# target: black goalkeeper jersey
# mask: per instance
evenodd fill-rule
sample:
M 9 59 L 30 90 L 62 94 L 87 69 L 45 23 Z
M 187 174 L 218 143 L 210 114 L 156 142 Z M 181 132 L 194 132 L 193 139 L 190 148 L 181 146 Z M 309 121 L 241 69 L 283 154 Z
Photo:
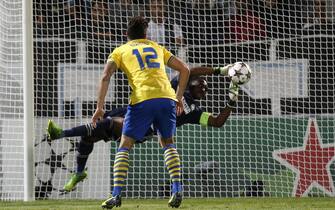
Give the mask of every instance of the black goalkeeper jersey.
M 124 117 L 127 111 L 127 107 L 120 107 L 122 108 L 117 108 L 107 112 L 104 114 L 104 118 L 111 117 Z
M 183 104 L 184 108 L 184 112 L 179 116 L 177 116 L 177 121 L 176 126 L 178 127 L 185 124 L 200 124 L 200 118 L 203 112 L 203 111 L 200 107 L 199 103 L 193 99 L 188 89 L 187 89 L 184 94 Z M 178 77 L 175 77 L 171 82 L 172 87 L 176 90 L 178 85 Z

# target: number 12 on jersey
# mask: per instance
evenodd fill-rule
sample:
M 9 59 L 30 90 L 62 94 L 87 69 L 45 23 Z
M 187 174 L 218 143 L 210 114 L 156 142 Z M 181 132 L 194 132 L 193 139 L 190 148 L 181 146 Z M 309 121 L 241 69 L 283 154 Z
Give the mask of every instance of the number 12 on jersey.
M 141 69 L 142 70 L 146 67 L 150 69 L 153 68 L 160 68 L 160 64 L 159 62 L 155 62 L 155 58 L 156 60 L 158 57 L 157 53 L 154 48 L 150 47 L 145 47 L 147 48 L 143 48 L 143 50 L 142 54 L 144 54 L 144 59 L 146 60 L 143 60 L 140 52 L 139 49 L 133 49 L 133 53 L 136 57 L 138 62 Z M 148 54 L 149 53 L 151 54 Z

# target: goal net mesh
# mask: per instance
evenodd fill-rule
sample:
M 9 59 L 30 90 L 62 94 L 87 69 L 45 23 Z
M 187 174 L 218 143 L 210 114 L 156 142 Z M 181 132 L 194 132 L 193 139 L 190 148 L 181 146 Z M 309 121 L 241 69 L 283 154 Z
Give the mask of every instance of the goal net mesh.
M 9 1 L 5 0 L 1 2 L 0 11 L 0 99 L 0 185 L 0 200 L 17 199 L 23 199 L 23 184 L 23 128 L 23 66 L 22 59 L 23 55 L 22 48 L 22 2 L 18 0 Z
M 184 197 L 230 197 L 263 196 L 287 197 L 292 196 L 335 196 L 334 180 L 335 134 L 334 125 L 334 82 L 335 53 L 334 2 L 330 0 L 269 1 L 265 0 L 254 1 L 238 0 L 233 1 L 211 0 L 202 1 L 168 0 L 163 3 L 156 0 L 113 1 L 93 0 L 60 0 L 56 1 L 33 1 L 33 12 L 35 151 L 35 197 L 41 199 L 81 198 L 100 199 L 107 198 L 113 187 L 112 169 L 117 143 L 101 141 L 95 144 L 87 164 L 88 178 L 81 182 L 73 192 L 65 193 L 61 190 L 76 168 L 75 156 L 79 138 L 65 138 L 49 142 L 45 130 L 49 118 L 65 129 L 88 123 L 95 109 L 98 83 L 108 56 L 116 46 L 126 42 L 126 29 L 129 16 L 142 15 L 150 19 L 148 38 L 158 42 L 182 59 L 191 67 L 202 66 L 222 66 L 239 61 L 247 62 L 253 71 L 252 80 L 241 88 L 237 107 L 222 128 L 203 127 L 199 125 L 184 125 L 177 129 L 176 144 L 181 156 Z M 0 200 L 11 199 L 23 199 L 23 140 L 22 39 L 22 2 L 18 0 L 6 1 L 0 6 L 0 166 Z M 130 153 L 130 167 L 123 197 L 135 198 L 153 198 L 170 196 L 170 178 L 164 167 L 163 154 L 156 137 L 144 143 L 136 145 Z M 227 102 L 229 79 L 222 76 L 205 76 L 210 87 L 206 98 L 198 102 L 200 107 L 205 111 L 218 115 Z M 124 74 L 119 71 L 112 77 L 109 91 L 106 98 L 106 110 L 127 106 L 130 89 Z M 166 69 L 170 79 L 177 75 L 175 71 Z

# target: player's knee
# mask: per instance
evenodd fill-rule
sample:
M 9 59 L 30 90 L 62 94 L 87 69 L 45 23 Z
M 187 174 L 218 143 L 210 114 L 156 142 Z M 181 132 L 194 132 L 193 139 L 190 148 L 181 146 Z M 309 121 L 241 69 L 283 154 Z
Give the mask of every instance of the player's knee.
M 88 155 L 93 151 L 94 145 L 93 143 L 83 140 L 87 138 L 81 138 L 81 142 L 80 140 L 77 150 L 80 155 Z
M 160 141 L 161 147 L 164 148 L 170 145 L 173 145 L 174 143 L 174 141 L 172 137 L 170 138 L 161 138 Z

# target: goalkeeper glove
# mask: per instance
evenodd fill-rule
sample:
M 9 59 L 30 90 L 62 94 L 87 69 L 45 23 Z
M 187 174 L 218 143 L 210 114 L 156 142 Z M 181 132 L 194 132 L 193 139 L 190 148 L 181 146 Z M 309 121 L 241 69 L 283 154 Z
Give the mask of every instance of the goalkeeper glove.
M 240 88 L 238 84 L 234 84 L 233 82 L 230 82 L 229 91 L 229 99 L 230 99 L 227 104 L 227 106 L 232 107 L 230 108 L 235 108 L 237 100 L 238 100 L 239 88 Z
M 227 65 L 223 67 L 213 67 L 214 74 L 216 75 L 220 74 L 224 76 L 227 76 L 228 74 L 228 72 L 229 68 L 233 66 L 235 64 L 231 64 Z

